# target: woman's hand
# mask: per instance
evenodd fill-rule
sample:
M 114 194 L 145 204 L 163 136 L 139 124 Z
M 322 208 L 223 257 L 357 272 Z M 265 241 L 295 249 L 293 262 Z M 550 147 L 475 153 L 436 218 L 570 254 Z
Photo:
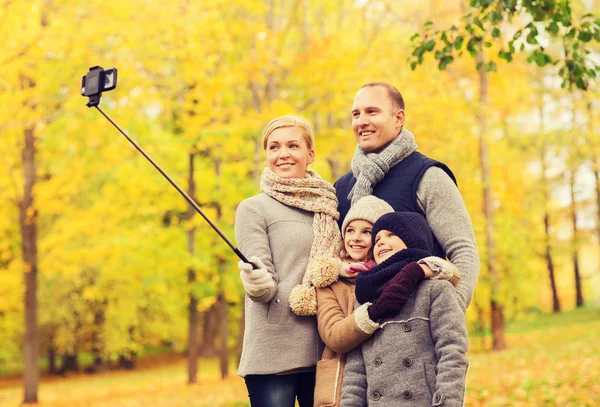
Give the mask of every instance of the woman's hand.
M 249 260 L 259 268 L 254 270 L 252 264 L 241 261 L 237 264 L 240 271 L 240 276 L 246 292 L 251 296 L 258 297 L 267 289 L 275 288 L 275 283 L 271 275 L 267 270 L 263 262 L 257 256 L 252 256 Z

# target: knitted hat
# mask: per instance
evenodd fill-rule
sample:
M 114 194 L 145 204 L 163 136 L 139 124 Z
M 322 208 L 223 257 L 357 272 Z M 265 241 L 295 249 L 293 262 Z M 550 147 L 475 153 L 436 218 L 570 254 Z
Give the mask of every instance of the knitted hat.
M 433 251 L 433 238 L 431 230 L 427 222 L 423 216 L 415 212 L 393 212 L 382 216 L 374 223 L 372 232 L 373 246 L 375 246 L 375 239 L 377 234 L 382 230 L 387 230 L 393 233 L 401 239 L 409 249 L 419 249 L 431 252 Z
M 372 195 L 368 195 L 358 200 L 349 210 L 342 224 L 341 232 L 342 234 L 342 238 L 344 238 L 346 229 L 349 223 L 355 220 L 364 220 L 373 224 L 383 215 L 394 211 L 394 209 L 386 202 Z

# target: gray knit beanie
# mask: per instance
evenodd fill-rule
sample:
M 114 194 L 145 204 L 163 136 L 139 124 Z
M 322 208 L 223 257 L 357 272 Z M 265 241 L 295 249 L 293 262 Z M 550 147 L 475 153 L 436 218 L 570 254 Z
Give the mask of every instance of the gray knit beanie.
M 364 220 L 373 224 L 383 215 L 387 213 L 394 212 L 394 210 L 387 202 L 372 195 L 368 195 L 358 200 L 349 210 L 342 224 L 341 232 L 342 234 L 342 238 L 344 238 L 346 229 L 349 223 L 355 220 Z

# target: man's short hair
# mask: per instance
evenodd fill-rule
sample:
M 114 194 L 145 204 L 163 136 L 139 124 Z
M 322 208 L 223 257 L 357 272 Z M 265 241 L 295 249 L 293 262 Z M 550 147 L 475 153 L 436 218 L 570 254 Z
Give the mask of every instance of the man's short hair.
M 404 100 L 401 94 L 397 88 L 390 84 L 386 82 L 371 82 L 373 83 L 368 83 L 361 86 L 361 89 L 367 87 L 375 87 L 379 86 L 385 88 L 392 103 L 392 107 L 396 110 L 400 109 L 401 110 L 405 110 L 405 105 Z

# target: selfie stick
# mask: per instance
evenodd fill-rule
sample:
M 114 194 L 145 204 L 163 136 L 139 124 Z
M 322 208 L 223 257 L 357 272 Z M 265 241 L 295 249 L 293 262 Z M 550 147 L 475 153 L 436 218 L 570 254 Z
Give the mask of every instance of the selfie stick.
M 96 103 L 96 105 L 92 105 L 102 113 L 102 114 L 122 135 L 126 137 L 133 146 L 157 169 L 186 200 L 208 223 L 213 229 L 229 246 L 232 250 L 243 262 L 252 264 L 253 268 L 257 268 L 254 264 L 249 261 L 231 242 L 221 231 L 205 214 L 195 201 L 183 190 L 176 183 L 142 148 L 119 127 Z

